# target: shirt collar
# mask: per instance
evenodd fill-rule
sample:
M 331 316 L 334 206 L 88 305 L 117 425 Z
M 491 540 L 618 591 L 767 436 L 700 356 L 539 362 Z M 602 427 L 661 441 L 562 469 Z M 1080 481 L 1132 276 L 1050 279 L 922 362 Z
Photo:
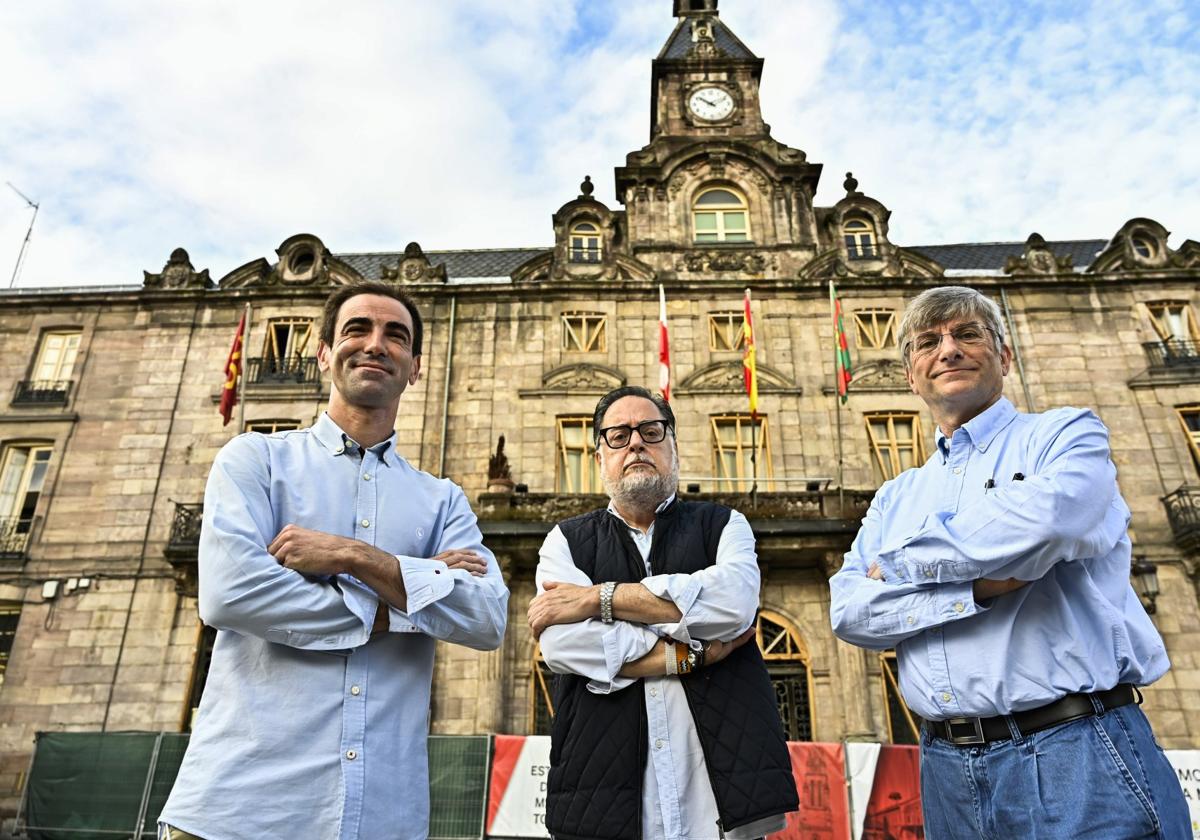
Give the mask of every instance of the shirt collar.
M 355 452 L 360 446 L 342 430 L 329 416 L 327 412 L 323 412 L 312 428 L 312 433 L 326 450 L 333 456 Z M 388 438 L 371 448 L 386 466 L 397 466 L 398 456 L 395 451 L 395 431 Z
M 975 448 L 982 452 L 986 450 L 996 436 L 1015 419 L 1017 413 L 1012 403 L 1002 395 L 995 403 L 960 427 L 956 434 L 961 431 Z M 952 439 L 948 442 L 941 428 L 937 427 L 935 435 L 935 442 L 944 462 L 948 455 Z
M 609 513 L 619 519 L 630 528 L 633 530 L 640 530 L 629 524 L 616 509 L 614 504 L 611 499 L 607 509 Z M 676 493 L 671 493 L 655 510 L 656 515 L 664 510 L 672 504 L 676 497 Z M 651 528 L 654 526 L 652 522 Z

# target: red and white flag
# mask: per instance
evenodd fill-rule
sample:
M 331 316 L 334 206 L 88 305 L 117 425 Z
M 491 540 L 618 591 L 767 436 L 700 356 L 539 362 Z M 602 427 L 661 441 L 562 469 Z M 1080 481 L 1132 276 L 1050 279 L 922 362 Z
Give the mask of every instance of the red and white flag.
M 660 365 L 659 386 L 664 399 L 670 401 L 670 365 L 669 344 L 666 309 L 665 292 L 661 283 L 659 284 L 660 302 L 659 333 L 659 357 Z

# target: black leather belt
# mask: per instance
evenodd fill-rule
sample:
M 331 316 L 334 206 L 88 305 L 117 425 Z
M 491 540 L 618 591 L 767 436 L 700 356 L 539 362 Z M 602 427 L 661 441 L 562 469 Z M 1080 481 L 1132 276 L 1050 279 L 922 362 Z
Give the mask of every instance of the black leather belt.
M 1095 697 L 1106 711 L 1134 702 L 1141 703 L 1141 694 L 1132 684 L 1120 684 L 1114 688 L 1103 692 L 1071 694 L 1039 708 L 1014 713 L 1011 717 L 1022 735 L 1028 735 L 1070 721 L 1095 715 L 1096 711 L 1091 698 Z M 979 745 L 1013 738 L 1005 715 L 985 718 L 954 718 L 940 721 L 922 720 L 922 724 L 936 737 L 960 746 Z

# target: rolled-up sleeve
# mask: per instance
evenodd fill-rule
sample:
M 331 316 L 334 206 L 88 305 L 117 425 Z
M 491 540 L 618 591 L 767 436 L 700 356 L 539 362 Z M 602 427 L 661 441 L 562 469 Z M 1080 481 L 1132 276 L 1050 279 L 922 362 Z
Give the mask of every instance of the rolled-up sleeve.
M 658 641 L 659 635 L 643 625 L 619 620 L 606 624 L 592 618 L 580 622 L 546 627 L 540 638 L 541 654 L 553 672 L 574 674 L 588 678 L 588 689 L 595 693 L 607 693 L 623 689 L 637 680 L 620 676 L 619 671 L 625 664 L 645 656 Z M 592 586 L 592 581 L 574 565 L 566 538 L 556 525 L 548 534 L 540 550 L 536 579 L 538 594 L 543 593 L 546 581 L 564 582 L 583 586 Z
M 730 641 L 752 625 L 759 605 L 760 579 L 753 532 L 746 518 L 738 511 L 731 511 L 730 517 L 721 534 L 714 564 L 691 574 L 664 574 L 646 577 L 640 582 L 655 596 L 672 601 L 682 614 L 678 622 L 652 625 L 657 633 L 698 647 L 701 640 Z
M 369 639 L 376 606 L 345 590 L 334 577 L 309 577 L 281 566 L 266 548 L 277 534 L 269 496 L 270 473 L 269 454 L 261 435 L 242 435 L 229 442 L 217 455 L 207 482 L 198 556 L 199 578 L 198 606 L 201 619 L 208 625 L 304 650 L 334 650 L 358 647 Z

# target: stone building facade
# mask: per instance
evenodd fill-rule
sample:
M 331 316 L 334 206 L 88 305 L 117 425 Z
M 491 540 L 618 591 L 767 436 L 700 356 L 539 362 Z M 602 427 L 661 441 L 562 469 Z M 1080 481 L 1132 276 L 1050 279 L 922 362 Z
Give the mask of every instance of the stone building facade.
M 331 287 L 365 278 L 405 285 L 417 298 L 427 319 L 422 378 L 401 400 L 397 448 L 417 467 L 462 483 L 512 589 L 509 633 L 499 652 L 439 649 L 432 727 L 438 733 L 533 732 L 546 726 L 545 675 L 524 620 L 540 541 L 553 521 L 603 503 L 590 458 L 589 418 L 598 396 L 616 385 L 657 383 L 658 283 L 666 290 L 683 494 L 726 499 L 747 513 L 756 531 L 764 580 L 760 635 L 792 738 L 906 740 L 906 717 L 892 686 L 894 659 L 841 644 L 830 633 L 828 584 L 878 483 L 923 458 L 932 446 L 932 424 L 905 383 L 895 344 L 896 317 L 913 295 L 936 284 L 960 283 L 979 287 L 1002 305 L 1016 358 L 1006 393 L 1021 410 L 1068 404 L 1093 408 L 1109 426 L 1120 485 L 1132 509 L 1135 552 L 1159 590 L 1145 595 L 1175 666 L 1147 695 L 1147 709 L 1165 748 L 1200 748 L 1200 245 L 1191 239 L 1173 249 L 1160 222 L 1135 217 L 1104 240 L 902 246 L 888 239 L 889 209 L 846 174 L 844 198 L 827 208 L 813 202 L 823 166 L 771 136 L 760 109 L 758 85 L 764 65 L 718 16 L 715 0 L 676 0 L 674 28 L 653 65 L 651 139 L 615 169 L 619 208 L 594 199 L 590 179 L 552 215 L 552 248 L 431 252 L 335 253 L 317 236 L 300 234 L 215 282 L 178 248 L 158 272 L 129 287 L 20 290 L 0 294 L 0 387 L 12 395 L 0 419 L 0 804 L 13 808 L 37 730 L 186 729 L 202 685 L 211 633 L 200 626 L 195 601 L 196 542 L 206 473 L 218 449 L 242 428 L 261 432 L 311 424 L 330 393 L 315 367 L 315 320 Z M 246 385 L 240 421 L 224 427 L 217 411 L 226 355 L 247 304 Z M 741 308 L 750 288 L 760 375 L 760 422 L 752 425 L 742 387 Z M 847 404 L 836 399 L 829 283 L 836 283 L 855 362 Z

